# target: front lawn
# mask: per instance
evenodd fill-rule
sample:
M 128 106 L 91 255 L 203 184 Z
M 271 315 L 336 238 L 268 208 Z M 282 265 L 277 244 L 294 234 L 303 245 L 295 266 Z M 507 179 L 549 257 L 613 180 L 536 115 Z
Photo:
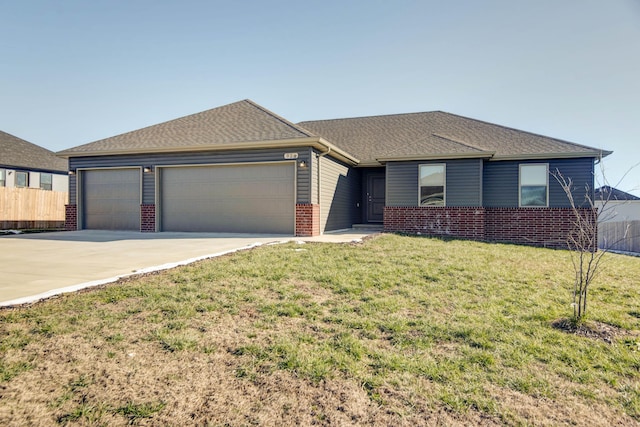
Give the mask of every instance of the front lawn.
M 555 328 L 553 323 L 571 314 L 572 267 L 567 251 L 451 240 L 383 235 L 360 244 L 282 244 L 263 247 L 46 301 L 29 307 L 0 310 L 0 425 L 359 425 L 637 425 L 640 421 L 640 259 L 608 254 L 590 295 L 589 320 L 606 328 L 607 334 L 584 337 Z

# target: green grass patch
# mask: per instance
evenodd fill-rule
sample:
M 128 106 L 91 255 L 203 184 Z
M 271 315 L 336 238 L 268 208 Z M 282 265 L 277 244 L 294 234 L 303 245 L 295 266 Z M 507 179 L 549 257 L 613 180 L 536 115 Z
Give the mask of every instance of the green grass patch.
M 147 418 L 152 418 L 154 414 L 162 410 L 167 405 L 163 402 L 155 403 L 136 403 L 131 401 L 126 403 L 126 404 L 115 409 L 115 413 L 122 415 L 127 418 L 130 424 L 136 423 L 139 420 Z

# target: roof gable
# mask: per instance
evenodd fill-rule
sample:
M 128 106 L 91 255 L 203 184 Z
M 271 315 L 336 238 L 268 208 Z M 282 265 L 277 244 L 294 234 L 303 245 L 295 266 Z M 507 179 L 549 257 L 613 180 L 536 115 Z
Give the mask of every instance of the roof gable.
M 56 172 L 62 172 L 66 173 L 68 169 L 68 161 L 59 157 L 53 152 L 44 148 L 29 142 L 7 133 L 0 131 L 0 166 L 9 167 Z
M 244 100 L 147 127 L 59 152 L 60 155 L 69 155 L 146 151 L 161 151 L 214 148 L 218 145 L 241 143 L 254 143 L 311 137 L 307 131 L 249 100 Z

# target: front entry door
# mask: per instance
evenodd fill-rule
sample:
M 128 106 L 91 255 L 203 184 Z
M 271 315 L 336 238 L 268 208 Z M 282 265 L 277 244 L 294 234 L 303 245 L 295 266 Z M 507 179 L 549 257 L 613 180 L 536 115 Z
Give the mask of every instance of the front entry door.
M 385 202 L 385 174 L 369 174 L 367 180 L 367 222 L 383 222 L 383 218 Z

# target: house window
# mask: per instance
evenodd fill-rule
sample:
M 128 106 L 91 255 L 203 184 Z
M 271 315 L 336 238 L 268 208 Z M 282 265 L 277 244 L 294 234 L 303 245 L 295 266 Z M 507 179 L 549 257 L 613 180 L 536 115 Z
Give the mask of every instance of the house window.
M 52 190 L 52 174 L 48 173 L 41 173 L 40 176 L 40 188 L 44 190 Z
M 419 166 L 419 206 L 445 206 L 446 166 L 446 164 L 428 164 Z
M 548 207 L 548 164 L 520 164 L 520 192 L 519 194 L 521 207 Z
M 0 187 L 5 187 L 6 185 L 6 170 L 4 169 L 0 169 Z
M 18 187 L 28 187 L 29 183 L 29 177 L 28 172 L 16 172 L 15 175 L 15 186 Z

